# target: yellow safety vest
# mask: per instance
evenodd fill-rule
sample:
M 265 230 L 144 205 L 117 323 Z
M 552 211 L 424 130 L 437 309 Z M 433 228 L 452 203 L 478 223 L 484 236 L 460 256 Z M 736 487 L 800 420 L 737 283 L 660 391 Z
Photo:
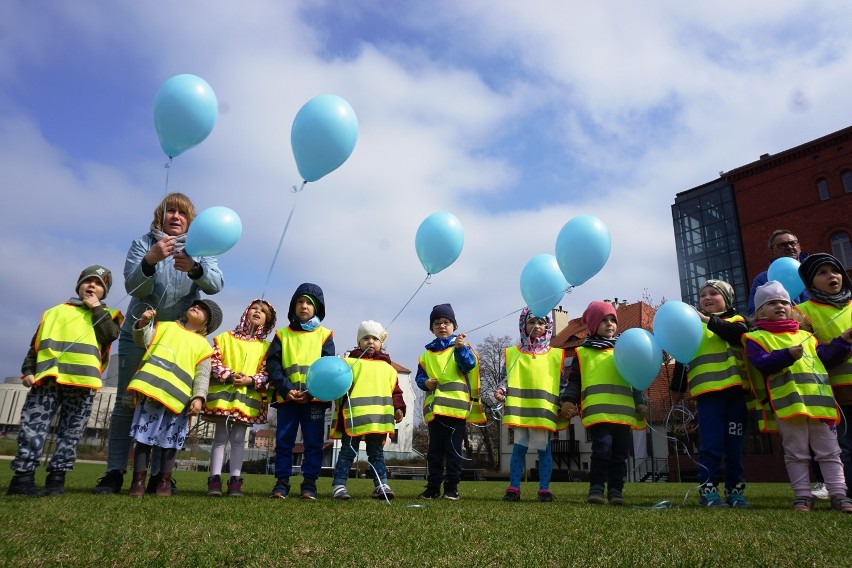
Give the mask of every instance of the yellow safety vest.
M 432 421 L 435 415 L 441 415 L 456 418 L 466 419 L 467 423 L 486 423 L 486 418 L 482 410 L 480 399 L 479 357 L 473 352 L 476 359 L 476 366 L 468 372 L 467 376 L 458 369 L 454 357 L 455 345 L 441 351 L 426 351 L 421 355 L 419 362 L 429 378 L 437 379 L 438 383 L 436 389 L 428 392 L 424 398 L 423 408 L 424 420 L 428 423 Z
M 158 401 L 175 414 L 180 414 L 192 398 L 192 389 L 196 366 L 202 361 L 212 355 L 212 348 L 204 336 L 186 329 L 176 322 L 157 322 L 154 336 L 144 356 L 140 367 L 127 387 L 128 392 L 134 391 Z
M 761 433 L 770 433 L 777 432 L 777 422 L 771 408 L 768 407 L 768 403 L 765 405 L 756 399 L 753 392 L 749 391 L 746 395 L 746 404 L 748 415 L 754 415 L 757 421 L 758 429 Z
M 798 309 L 805 314 L 812 324 L 815 335 L 820 343 L 827 344 L 840 335 L 849 327 L 850 317 L 852 310 L 852 301 L 844 308 L 838 308 L 834 306 L 823 304 L 812 299 L 797 305 Z M 831 386 L 847 386 L 852 385 L 852 354 L 844 362 L 828 370 Z M 845 314 L 838 315 L 845 309 Z
M 223 384 L 216 382 L 211 382 L 206 401 L 206 408 L 211 411 L 220 411 L 237 414 L 249 419 L 257 418 L 261 413 L 265 404 L 263 393 L 248 385 L 237 386 L 232 383 Z M 259 372 L 270 345 L 268 341 L 240 339 L 236 338 L 231 331 L 220 334 L 213 340 L 221 354 L 223 364 L 236 373 L 241 373 L 247 376 L 253 376 Z
M 816 352 L 817 339 L 807 332 L 800 330 L 794 333 L 773 333 L 762 330 L 756 330 L 743 335 L 744 349 L 748 341 L 754 341 L 768 353 L 780 349 L 785 349 L 802 343 L 804 350 L 803 356 L 792 365 L 775 374 L 765 377 L 749 362 L 747 368 L 756 398 L 761 401 L 768 400 L 777 419 L 784 420 L 798 415 L 802 415 L 817 419 L 838 420 L 838 412 L 826 371 Z
M 637 430 L 646 428 L 646 422 L 637 418 L 635 403 L 633 396 L 633 388 L 621 377 L 616 368 L 613 355 L 613 349 L 599 349 L 579 346 L 576 351 L 580 366 L 582 391 L 581 398 L 582 423 L 585 428 L 598 423 L 611 423 L 628 425 Z
M 696 397 L 708 392 L 720 391 L 732 387 L 739 387 L 746 390 L 750 388 L 745 372 L 742 353 L 742 349 L 738 346 L 733 346 L 716 334 L 709 330 L 704 323 L 702 338 L 695 356 L 689 364 L 688 375 L 688 384 L 691 396 Z M 731 322 L 744 322 L 743 316 L 737 315 L 724 320 Z
M 282 369 L 284 374 L 295 386 L 297 390 L 307 390 L 306 379 L 310 365 L 322 357 L 322 347 L 333 331 L 322 326 L 318 327 L 311 331 L 295 331 L 287 327 L 282 328 L 277 331 L 277 335 L 281 343 L 282 353 Z M 272 400 L 274 404 L 287 402 L 286 397 L 287 393 L 279 393 L 273 388 Z
M 555 431 L 567 428 L 568 420 L 560 416 L 558 395 L 565 354 L 564 350 L 559 348 L 550 348 L 546 352 L 534 354 L 526 351 L 522 351 L 515 345 L 504 350 L 507 373 L 507 392 L 504 404 L 502 423 L 507 426 L 527 428 L 536 428 Z
M 335 401 L 336 409 L 342 408 L 342 425 L 339 411 L 335 411 L 336 420 L 330 438 L 341 439 L 343 430 L 351 437 L 369 434 L 393 434 L 395 427 L 392 394 L 397 384 L 398 378 L 396 370 L 385 361 L 372 359 L 343 358 L 352 367 L 353 383 L 347 397 Z
M 101 376 L 107 365 L 110 345 L 100 346 L 95 336 L 93 313 L 90 309 L 69 304 L 61 304 L 45 311 L 38 331 L 35 344 L 36 358 L 35 384 L 40 384 L 45 377 L 55 377 L 56 383 L 70 386 L 94 389 L 100 389 L 102 385 Z M 111 319 L 116 320 L 120 324 L 123 317 L 118 310 L 108 310 Z

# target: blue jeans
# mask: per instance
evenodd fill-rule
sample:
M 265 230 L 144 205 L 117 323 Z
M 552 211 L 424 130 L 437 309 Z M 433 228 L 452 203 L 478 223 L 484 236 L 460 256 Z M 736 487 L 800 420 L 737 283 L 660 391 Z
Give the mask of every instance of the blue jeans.
M 513 450 L 510 462 L 510 486 L 520 488 L 521 479 L 526 468 L 526 455 L 529 447 L 514 443 Z M 545 450 L 538 450 L 539 490 L 548 490 L 553 468 L 553 462 L 551 445 L 549 442 Z
M 725 486 L 728 491 L 733 490 L 742 480 L 744 468 L 743 458 L 747 410 L 744 391 L 739 387 L 732 387 L 721 391 L 709 392 L 696 397 L 700 440 L 698 480 L 700 484 L 708 483 L 716 483 L 716 478 L 724 456 L 725 470 Z
M 292 475 L 293 461 L 293 451 L 299 427 L 302 431 L 304 452 L 301 470 L 305 480 L 315 482 L 319 475 L 322 465 L 325 428 L 325 413 L 328 406 L 324 403 L 286 403 L 277 406 L 277 417 L 275 459 L 275 475 L 277 479 L 286 479 Z
M 609 493 L 622 492 L 627 468 L 626 461 L 628 457 L 630 444 L 632 440 L 631 427 L 627 425 L 608 423 L 597 423 L 588 428 L 592 443 L 592 451 L 589 478 L 591 488 L 600 488 L 601 492 L 606 483 Z
M 374 471 L 372 475 L 375 487 L 388 482 L 383 450 L 383 444 L 387 436 L 386 434 L 367 434 L 363 436 L 351 437 L 344 432 L 342 436 L 340 453 L 338 457 L 334 472 L 333 485 L 346 485 L 351 466 L 357 454 L 358 447 L 362 438 L 365 442 L 368 461 Z
M 427 486 L 431 489 L 439 489 L 443 481 L 445 491 L 456 489 L 461 478 L 462 468 L 462 448 L 466 427 L 466 419 L 437 415 L 428 425 L 429 440 L 427 454 Z M 446 461 L 446 474 L 444 474 L 444 465 Z

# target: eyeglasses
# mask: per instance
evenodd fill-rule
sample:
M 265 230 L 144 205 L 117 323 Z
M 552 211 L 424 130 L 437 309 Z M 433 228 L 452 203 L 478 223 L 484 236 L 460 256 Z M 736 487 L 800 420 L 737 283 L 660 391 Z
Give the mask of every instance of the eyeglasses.
M 453 325 L 451 321 L 445 320 L 437 320 L 433 322 L 433 326 L 446 327 L 452 325 Z
M 773 246 L 776 248 L 785 248 L 790 247 L 794 248 L 799 245 L 799 241 L 797 240 L 789 240 L 791 241 L 786 241 L 775 243 Z

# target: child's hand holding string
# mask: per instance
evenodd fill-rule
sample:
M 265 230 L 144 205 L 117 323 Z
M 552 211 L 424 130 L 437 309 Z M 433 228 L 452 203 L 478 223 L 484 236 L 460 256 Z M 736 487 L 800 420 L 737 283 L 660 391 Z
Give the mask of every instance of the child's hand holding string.
M 794 360 L 800 360 L 803 355 L 804 350 L 803 346 L 800 344 L 787 349 Z
M 424 383 L 424 387 L 425 386 L 427 390 L 431 391 L 435 390 L 438 384 L 438 383 L 437 379 L 432 378 L 428 378 Z
M 569 420 L 578 415 L 579 413 L 577 405 L 571 402 L 567 401 L 563 403 L 561 408 L 561 412 L 564 417 Z
M 139 329 L 144 328 L 151 320 L 155 318 L 157 312 L 153 309 L 149 309 L 144 312 L 140 317 L 135 326 Z
M 455 343 L 455 349 L 459 349 L 464 348 L 466 335 L 461 333 L 456 336 Z
M 203 398 L 197 397 L 191 400 L 189 407 L 189 414 L 194 416 L 199 414 L 203 408 Z

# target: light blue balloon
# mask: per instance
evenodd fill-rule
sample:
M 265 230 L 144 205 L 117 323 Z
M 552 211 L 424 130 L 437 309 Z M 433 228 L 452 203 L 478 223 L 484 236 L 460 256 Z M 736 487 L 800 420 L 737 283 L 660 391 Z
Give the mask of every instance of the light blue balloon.
M 704 327 L 698 314 L 694 308 L 681 301 L 666 301 L 657 311 L 653 320 L 654 335 L 662 349 L 680 362 L 688 363 L 694 358 L 702 339 L 704 332 Z
M 153 104 L 153 115 L 155 128 L 163 151 L 168 157 L 173 158 L 204 141 L 212 131 L 218 119 L 218 100 L 210 85 L 202 78 L 189 74 L 181 74 L 168 79 L 156 93 Z
M 453 214 L 446 212 L 437 212 L 430 215 L 420 224 L 415 237 L 415 250 L 422 265 L 428 274 L 437 274 L 452 264 L 458 257 L 462 250 L 464 242 L 464 233 L 461 223 Z
M 358 136 L 358 122 L 354 111 L 347 101 L 336 95 L 327 94 L 315 97 L 302 106 L 294 119 L 291 130 L 291 145 L 299 173 L 306 182 L 316 181 L 336 169 L 346 161 L 354 149 Z
M 556 258 L 563 275 L 569 283 L 575 286 L 581 285 L 600 271 L 608 260 L 611 250 L 611 238 L 607 227 L 599 218 L 589 215 L 582 215 L 569 220 L 561 229 L 556 242 Z
M 315 398 L 322 401 L 335 401 L 347 393 L 353 382 L 353 376 L 351 368 L 343 359 L 332 356 L 324 356 L 317 360 L 309 367 L 306 378 L 307 391 Z
M 662 350 L 654 335 L 641 328 L 631 328 L 622 333 L 616 342 L 613 354 L 615 365 L 620 375 L 634 388 L 638 390 L 643 390 L 647 389 L 660 372 L 662 363 Z
M 798 270 L 800 262 L 790 257 L 782 257 L 776 259 L 770 264 L 767 275 L 769 281 L 775 280 L 781 283 L 792 299 L 794 299 L 804 291 L 805 285 L 800 276 Z
M 520 289 L 525 302 L 535 317 L 544 318 L 561 301 L 568 286 L 567 282 L 564 277 L 554 256 L 549 254 L 539 254 L 528 261 L 521 272 L 520 279 Z
M 191 256 L 213 256 L 221 254 L 231 249 L 239 240 L 242 230 L 241 218 L 232 210 L 226 207 L 217 206 L 203 210 L 193 219 L 187 232 L 185 252 Z

